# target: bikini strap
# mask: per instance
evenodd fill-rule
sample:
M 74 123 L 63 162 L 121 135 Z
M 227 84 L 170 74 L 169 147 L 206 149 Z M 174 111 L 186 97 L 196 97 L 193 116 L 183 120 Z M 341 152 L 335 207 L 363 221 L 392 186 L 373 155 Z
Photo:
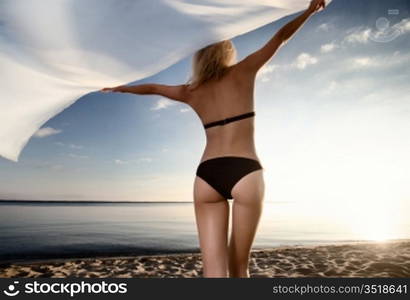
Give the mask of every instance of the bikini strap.
M 205 130 L 206 129 L 210 127 L 217 126 L 222 126 L 228 123 L 241 120 L 247 118 L 249 118 L 255 116 L 255 112 L 253 111 L 251 112 L 250 112 L 239 115 L 221 120 L 208 123 L 204 125 Z

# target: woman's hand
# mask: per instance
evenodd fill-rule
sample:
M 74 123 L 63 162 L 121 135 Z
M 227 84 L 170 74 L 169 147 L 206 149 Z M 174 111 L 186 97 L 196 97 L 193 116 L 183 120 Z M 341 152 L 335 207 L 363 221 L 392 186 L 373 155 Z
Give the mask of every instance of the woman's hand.
M 308 9 L 311 13 L 314 13 L 320 10 L 320 8 L 325 9 L 326 4 L 325 0 L 311 0 L 310 5 Z
M 111 92 L 126 92 L 126 86 L 120 85 L 122 86 L 112 87 L 107 87 L 100 90 L 100 92 L 106 93 Z

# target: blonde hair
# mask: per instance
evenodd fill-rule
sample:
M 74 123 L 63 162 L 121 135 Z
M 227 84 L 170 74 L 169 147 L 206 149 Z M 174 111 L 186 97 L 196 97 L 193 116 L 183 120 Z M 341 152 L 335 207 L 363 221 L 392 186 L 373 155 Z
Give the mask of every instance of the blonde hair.
M 199 50 L 194 54 L 192 64 L 192 76 L 188 82 L 191 87 L 194 88 L 204 83 L 209 80 L 215 79 L 217 80 L 221 78 L 225 73 L 227 71 L 228 67 L 235 63 L 236 59 L 236 50 L 233 44 L 230 40 L 225 40 L 220 42 L 209 45 L 206 47 Z

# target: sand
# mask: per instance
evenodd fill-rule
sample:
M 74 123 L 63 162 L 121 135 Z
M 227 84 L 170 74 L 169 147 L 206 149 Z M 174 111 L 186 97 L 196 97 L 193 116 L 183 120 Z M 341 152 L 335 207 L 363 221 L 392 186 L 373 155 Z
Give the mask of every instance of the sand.
M 378 277 L 410 277 L 410 241 L 358 243 L 328 245 L 283 247 L 268 249 L 255 250 L 251 252 L 250 271 L 251 277 L 365 277 L 369 278 Z M 168 278 L 185 277 L 183 278 L 202 277 L 202 264 L 200 254 L 196 253 L 185 254 L 127 257 L 77 259 L 48 262 L 24 263 L 4 265 L 0 267 L 0 277 L 4 278 L 23 277 L 37 278 L 44 277 L 65 278 L 69 277 L 100 278 L 112 277 L 123 278 L 139 278 L 143 277 Z

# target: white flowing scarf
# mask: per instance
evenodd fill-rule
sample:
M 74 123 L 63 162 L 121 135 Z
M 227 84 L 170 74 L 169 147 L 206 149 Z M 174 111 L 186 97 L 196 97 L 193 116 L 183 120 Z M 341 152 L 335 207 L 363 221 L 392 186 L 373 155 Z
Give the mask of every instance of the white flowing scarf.
M 112 86 L 124 84 L 150 76 L 168 67 L 206 45 L 225 39 L 229 39 L 257 28 L 308 7 L 310 0 L 0 0 L 0 156 L 16 162 L 22 150 L 32 135 L 47 121 L 71 105 L 82 96 L 106 86 Z

